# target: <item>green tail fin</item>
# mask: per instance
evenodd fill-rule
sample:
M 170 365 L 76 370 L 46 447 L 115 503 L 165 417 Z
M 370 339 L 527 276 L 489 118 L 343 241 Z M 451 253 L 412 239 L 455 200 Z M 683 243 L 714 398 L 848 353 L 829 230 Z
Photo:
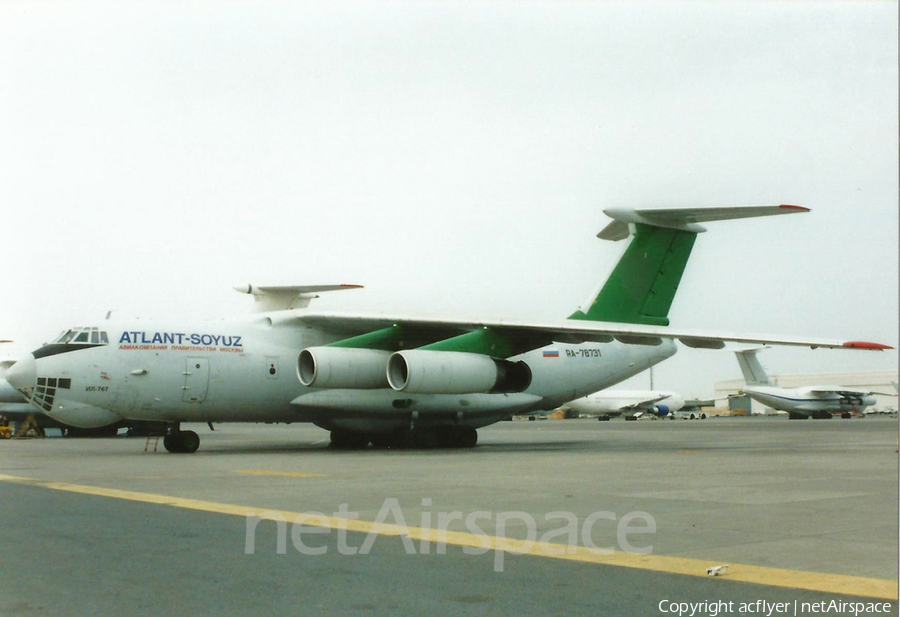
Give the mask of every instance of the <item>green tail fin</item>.
M 622 240 L 633 234 L 633 239 L 611 275 L 586 312 L 578 310 L 569 319 L 617 322 L 661 326 L 670 324 L 667 316 L 698 233 L 707 230 L 699 223 L 801 213 L 808 212 L 807 208 L 794 205 L 774 205 L 701 208 L 653 209 L 636 210 L 624 208 L 607 209 L 603 212 L 613 219 L 598 235 L 600 239 L 615 241 Z
M 616 322 L 661 326 L 670 325 L 667 316 L 682 277 L 696 238 L 696 232 L 654 226 L 637 223 L 632 241 L 610 276 L 586 312 L 580 310 L 571 315 L 569 319 Z

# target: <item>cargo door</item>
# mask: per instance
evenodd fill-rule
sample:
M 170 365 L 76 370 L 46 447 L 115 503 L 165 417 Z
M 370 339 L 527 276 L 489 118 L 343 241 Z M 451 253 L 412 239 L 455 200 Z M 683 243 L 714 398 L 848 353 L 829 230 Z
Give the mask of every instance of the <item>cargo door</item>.
M 185 362 L 183 393 L 183 402 L 197 403 L 205 401 L 207 396 L 209 383 L 209 362 L 207 358 L 187 358 Z

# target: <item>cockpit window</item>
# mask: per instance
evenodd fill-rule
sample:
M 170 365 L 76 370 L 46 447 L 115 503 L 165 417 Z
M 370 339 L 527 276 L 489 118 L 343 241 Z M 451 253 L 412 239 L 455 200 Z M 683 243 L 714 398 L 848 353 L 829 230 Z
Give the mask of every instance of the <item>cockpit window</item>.
M 78 332 L 77 328 L 64 331 L 59 337 L 52 342 L 58 344 L 62 344 L 70 342 L 74 338 Z
M 83 344 L 104 345 L 108 344 L 108 337 L 107 332 L 95 327 L 77 327 L 65 331 L 56 338 L 53 342 L 55 344 Z

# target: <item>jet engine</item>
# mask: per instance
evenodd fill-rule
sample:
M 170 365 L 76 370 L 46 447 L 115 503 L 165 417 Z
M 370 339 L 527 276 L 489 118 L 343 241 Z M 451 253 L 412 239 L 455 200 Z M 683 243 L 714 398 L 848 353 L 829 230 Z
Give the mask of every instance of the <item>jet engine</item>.
M 391 353 L 387 351 L 367 349 L 332 347 L 323 346 L 306 348 L 301 352 L 298 359 L 298 374 L 300 382 L 305 386 L 323 388 L 362 389 L 388 388 L 386 369 Z
M 526 363 L 495 359 L 485 355 L 462 352 L 419 350 L 397 351 L 391 356 L 387 366 L 387 379 L 393 390 L 412 393 L 453 394 L 482 393 L 508 393 L 521 392 L 528 388 L 532 378 L 531 371 Z

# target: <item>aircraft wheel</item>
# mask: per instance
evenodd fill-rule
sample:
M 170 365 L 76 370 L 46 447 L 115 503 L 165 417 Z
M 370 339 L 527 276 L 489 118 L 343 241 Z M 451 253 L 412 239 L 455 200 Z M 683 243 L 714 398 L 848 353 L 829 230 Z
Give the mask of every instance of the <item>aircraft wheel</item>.
M 178 453 L 182 451 L 179 446 L 180 446 L 180 440 L 178 439 L 176 434 L 165 434 L 163 441 L 164 448 L 169 452 L 174 453 Z
M 478 436 L 476 428 L 462 427 L 457 430 L 456 437 L 456 446 L 460 448 L 472 448 L 477 444 Z
M 193 431 L 179 431 L 177 432 L 168 434 L 164 436 L 163 444 L 165 449 L 169 452 L 174 453 L 195 453 L 199 447 L 200 441 L 198 434 Z
M 399 443 L 399 441 L 395 435 L 391 434 L 376 434 L 371 437 L 371 443 L 373 447 L 381 449 L 396 447 Z
M 852 418 L 852 414 L 848 412 L 844 412 L 846 413 L 842 413 L 841 416 L 844 419 L 850 419 Z
M 415 448 L 424 449 L 432 449 L 440 446 L 440 440 L 438 434 L 432 430 L 417 430 L 413 436 L 413 444 Z
M 435 447 L 442 448 L 453 448 L 458 447 L 459 435 L 459 428 L 447 428 L 434 431 L 437 443 Z
M 790 413 L 789 414 L 789 419 L 792 420 L 803 420 L 807 418 L 808 417 L 802 414 Z
M 199 447 L 200 439 L 197 433 L 193 431 L 182 431 L 178 433 L 178 439 L 180 443 L 181 452 L 188 453 L 195 453 Z

